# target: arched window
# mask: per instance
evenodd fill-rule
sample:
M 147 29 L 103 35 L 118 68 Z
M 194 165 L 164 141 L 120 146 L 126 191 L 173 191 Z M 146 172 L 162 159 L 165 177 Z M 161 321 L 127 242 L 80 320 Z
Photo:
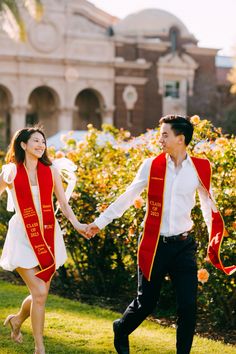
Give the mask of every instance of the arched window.
M 47 135 L 51 135 L 55 133 L 58 129 L 58 117 L 59 99 L 57 93 L 53 89 L 46 86 L 41 86 L 34 89 L 31 93 L 29 97 L 28 104 L 28 108 L 26 116 L 26 126 L 32 126 L 38 123 L 42 123 L 45 129 Z
M 102 122 L 102 98 L 98 92 L 92 89 L 87 88 L 81 91 L 77 96 L 75 102 L 75 106 L 77 107 L 77 111 L 74 113 L 73 122 L 73 129 L 78 130 L 86 130 L 89 123 L 91 123 L 95 128 L 100 129 Z

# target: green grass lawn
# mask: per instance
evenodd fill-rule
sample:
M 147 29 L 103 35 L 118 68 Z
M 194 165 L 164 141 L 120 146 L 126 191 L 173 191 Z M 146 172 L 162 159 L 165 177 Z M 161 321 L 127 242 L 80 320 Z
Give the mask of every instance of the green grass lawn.
M 92 306 L 75 301 L 68 300 L 50 294 L 47 305 L 45 331 L 46 354 L 57 354 L 61 353 L 70 354 L 94 354 L 92 353 L 102 354 L 115 353 L 113 346 L 113 342 L 112 321 L 117 318 L 120 314 L 98 307 Z M 163 328 L 157 324 L 146 321 L 130 336 L 131 353 L 170 354 L 175 354 L 175 330 L 171 328 Z M 27 291 L 26 287 L 13 285 L 0 280 L 0 323 L 2 324 L 6 316 L 11 313 L 15 313 L 23 298 L 27 295 Z M 14 343 L 10 340 L 9 329 L 0 325 L 0 354 L 11 354 L 33 354 L 34 345 L 31 333 L 30 321 L 27 320 L 22 329 L 24 337 L 24 344 L 18 344 Z M 224 344 L 203 338 L 195 337 L 191 354 L 236 354 L 236 348 L 232 346 Z

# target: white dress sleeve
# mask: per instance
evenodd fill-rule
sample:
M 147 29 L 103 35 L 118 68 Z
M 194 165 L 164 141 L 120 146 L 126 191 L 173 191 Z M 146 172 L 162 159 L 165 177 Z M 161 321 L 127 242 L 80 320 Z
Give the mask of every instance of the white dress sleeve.
M 2 168 L 3 178 L 4 182 L 8 184 L 12 184 L 15 178 L 17 170 L 16 167 L 17 166 L 13 163 L 8 163 L 10 164 L 3 165 Z M 6 190 L 8 195 L 7 202 L 7 210 L 11 212 L 14 212 L 15 206 L 14 208 L 14 203 L 11 192 L 10 191 L 8 187 L 7 188 Z
M 8 163 L 10 164 L 3 165 L 2 168 L 3 175 L 3 179 L 5 183 L 9 184 L 13 183 L 14 180 L 16 175 L 17 169 L 16 170 L 16 165 L 13 163 Z
M 75 172 L 77 168 L 77 167 L 72 161 L 67 158 L 57 158 L 59 159 L 54 159 L 52 162 L 53 167 L 57 169 L 61 176 L 66 182 L 67 183 L 67 187 L 65 193 L 68 202 L 73 192 L 76 182 L 76 177 Z

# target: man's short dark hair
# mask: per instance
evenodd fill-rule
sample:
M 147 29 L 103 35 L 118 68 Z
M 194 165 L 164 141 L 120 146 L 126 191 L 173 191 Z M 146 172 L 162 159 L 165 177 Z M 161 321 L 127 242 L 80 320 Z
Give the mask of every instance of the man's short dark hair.
M 189 117 L 185 117 L 178 115 L 166 115 L 159 120 L 160 125 L 164 123 L 170 124 L 171 125 L 171 129 L 173 130 L 175 135 L 184 135 L 185 139 L 185 145 L 187 146 L 190 142 L 192 138 L 194 128 L 192 123 L 191 122 Z

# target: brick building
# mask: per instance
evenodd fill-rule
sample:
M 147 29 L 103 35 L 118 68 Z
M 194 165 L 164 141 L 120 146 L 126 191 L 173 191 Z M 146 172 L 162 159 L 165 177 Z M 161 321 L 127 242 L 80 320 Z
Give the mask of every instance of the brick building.
M 202 48 L 198 46 L 196 39 L 176 16 L 163 10 L 155 9 L 148 9 L 132 14 L 121 20 L 101 10 L 85 0 L 44 0 L 45 13 L 41 23 L 35 23 L 27 14 L 23 14 L 28 32 L 28 41 L 24 43 L 16 43 L 10 40 L 5 33 L 0 32 L 0 134 L 2 145 L 6 145 L 14 132 L 26 125 L 43 122 L 48 137 L 60 130 L 84 130 L 89 122 L 99 128 L 103 122 L 126 128 L 136 135 L 156 126 L 159 118 L 166 113 L 195 114 L 214 120 L 218 123 L 226 122 L 228 111 L 234 111 L 235 99 L 229 93 L 229 86 L 225 74 L 230 68 L 216 61 L 217 49 Z

